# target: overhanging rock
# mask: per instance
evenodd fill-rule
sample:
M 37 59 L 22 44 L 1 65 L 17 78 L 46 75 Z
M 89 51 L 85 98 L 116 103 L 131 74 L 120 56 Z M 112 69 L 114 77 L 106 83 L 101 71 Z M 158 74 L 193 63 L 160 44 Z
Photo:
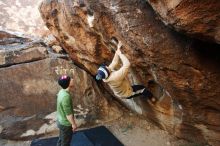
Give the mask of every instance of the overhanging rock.
M 110 41 L 112 37 L 116 37 L 122 41 L 124 45 L 123 51 L 130 60 L 132 67 L 130 71 L 129 78 L 133 84 L 140 84 L 149 85 L 150 90 L 158 97 L 159 101 L 155 106 L 138 98 L 131 100 L 120 100 L 127 106 L 146 117 L 154 120 L 163 128 L 180 137 L 203 143 L 209 142 L 214 145 L 219 143 L 219 133 L 218 129 L 220 121 L 220 102 L 219 98 L 220 94 L 220 90 L 218 86 L 220 82 L 219 53 L 219 46 L 212 44 L 206 44 L 181 35 L 171 30 L 158 20 L 152 9 L 146 2 L 141 0 L 125 1 L 116 0 L 112 1 L 87 0 L 81 1 L 84 4 L 78 4 L 71 0 L 44 0 L 40 7 L 41 14 L 47 26 L 53 34 L 61 43 L 72 59 L 83 68 L 95 76 L 98 65 L 104 62 L 109 64 L 113 56 L 112 45 Z

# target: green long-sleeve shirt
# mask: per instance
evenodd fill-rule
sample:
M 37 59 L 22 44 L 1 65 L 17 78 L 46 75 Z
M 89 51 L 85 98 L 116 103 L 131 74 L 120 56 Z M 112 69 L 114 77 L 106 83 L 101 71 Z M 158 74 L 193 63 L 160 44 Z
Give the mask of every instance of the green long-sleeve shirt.
M 72 99 L 69 93 L 69 92 L 64 89 L 61 89 L 57 95 L 57 116 L 58 122 L 62 125 L 67 126 L 71 126 L 71 124 L 68 120 L 66 116 L 69 115 L 73 114 L 73 110 Z

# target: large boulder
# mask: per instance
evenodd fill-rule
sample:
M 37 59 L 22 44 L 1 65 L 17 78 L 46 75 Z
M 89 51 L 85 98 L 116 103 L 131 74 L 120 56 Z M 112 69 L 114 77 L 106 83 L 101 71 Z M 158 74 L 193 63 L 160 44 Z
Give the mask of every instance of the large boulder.
M 33 62 L 39 60 L 46 59 L 44 58 L 48 57 L 47 48 L 41 44 L 44 42 L 36 41 L 31 41 L 30 39 L 16 36 L 17 35 L 12 34 L 2 31 L 0 31 L 0 67 L 6 67 L 12 65 L 19 64 L 27 62 Z
M 15 139 L 17 140 L 28 139 L 51 133 L 57 131 L 56 124 L 56 95 L 60 89 L 57 83 L 58 77 L 63 74 L 67 74 L 73 77 L 74 81 L 74 87 L 71 92 L 73 98 L 74 110 L 78 125 L 85 126 L 99 124 L 97 121 L 114 119 L 120 114 L 116 107 L 108 103 L 109 95 L 105 92 L 99 89 L 96 83 L 90 75 L 75 65 L 67 56 L 56 54 L 49 52 L 47 47 L 40 41 L 33 41 L 29 39 L 22 38 L 11 35 L 4 32 L 0 32 L 0 36 L 5 36 L 1 38 L 0 52 L 1 50 L 0 79 L 1 84 L 0 87 L 0 137 L 6 139 Z
M 163 22 L 178 31 L 186 34 L 193 37 L 201 39 L 205 41 L 211 41 L 220 44 L 220 1 L 218 0 L 198 1 L 200 0 L 147 0 L 149 3 L 158 14 Z
M 149 88 L 158 99 L 158 101 L 155 105 L 147 102 L 139 98 L 128 100 L 117 99 L 128 107 L 145 117 L 154 120 L 158 125 L 179 137 L 195 141 L 204 144 L 208 142 L 214 145 L 218 145 L 219 143 L 220 110 L 219 106 L 220 102 L 219 98 L 220 94 L 219 83 L 220 85 L 219 50 L 219 45 L 207 44 L 181 35 L 173 31 L 158 20 L 150 5 L 141 0 L 124 1 L 118 0 L 113 1 L 107 0 L 103 1 L 95 0 L 82 0 L 78 1 L 66 0 L 44 0 L 40 7 L 41 14 L 47 26 L 73 60 L 84 69 L 94 75 L 99 65 L 104 62 L 108 64 L 112 59 L 114 54 L 113 45 L 110 41 L 112 37 L 116 37 L 122 41 L 124 45 L 123 51 L 131 62 L 131 69 L 129 75 L 132 84 L 139 84 L 149 85 Z M 108 91 L 108 86 L 103 84 Z

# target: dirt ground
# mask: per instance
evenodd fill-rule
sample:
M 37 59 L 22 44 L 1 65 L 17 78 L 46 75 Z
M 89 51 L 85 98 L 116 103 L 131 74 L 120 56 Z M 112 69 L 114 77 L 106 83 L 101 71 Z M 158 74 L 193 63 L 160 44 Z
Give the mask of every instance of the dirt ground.
M 184 140 L 178 139 L 176 138 L 165 131 L 160 129 L 157 127 L 152 123 L 143 119 L 132 113 L 131 113 L 124 115 L 117 119 L 111 121 L 105 122 L 107 121 L 99 121 L 100 125 L 105 125 L 122 143 L 126 146 L 200 146 L 198 145 Z M 30 141 L 21 142 L 14 141 L 0 140 L 0 146 L 30 146 Z M 57 136 L 57 132 L 53 134 L 49 136 Z
M 143 119 L 141 119 L 137 116 L 130 113 L 129 116 L 124 116 L 119 119 L 120 120 L 113 121 L 105 125 L 125 146 L 195 146 L 189 142 L 184 140 L 180 140 L 171 135 L 167 132 L 158 128 L 154 124 Z

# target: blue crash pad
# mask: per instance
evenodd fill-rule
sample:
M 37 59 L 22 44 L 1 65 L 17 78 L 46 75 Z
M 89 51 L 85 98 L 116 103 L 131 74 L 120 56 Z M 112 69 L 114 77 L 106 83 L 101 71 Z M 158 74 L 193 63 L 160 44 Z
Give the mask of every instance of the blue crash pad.
M 110 132 L 107 128 L 103 126 L 98 126 L 100 127 L 97 127 L 80 131 L 75 132 L 72 137 L 71 146 L 123 146 L 123 144 Z M 59 137 L 52 137 L 54 138 L 42 139 L 37 139 L 32 141 L 31 146 L 56 146 L 56 145 L 58 138 Z

